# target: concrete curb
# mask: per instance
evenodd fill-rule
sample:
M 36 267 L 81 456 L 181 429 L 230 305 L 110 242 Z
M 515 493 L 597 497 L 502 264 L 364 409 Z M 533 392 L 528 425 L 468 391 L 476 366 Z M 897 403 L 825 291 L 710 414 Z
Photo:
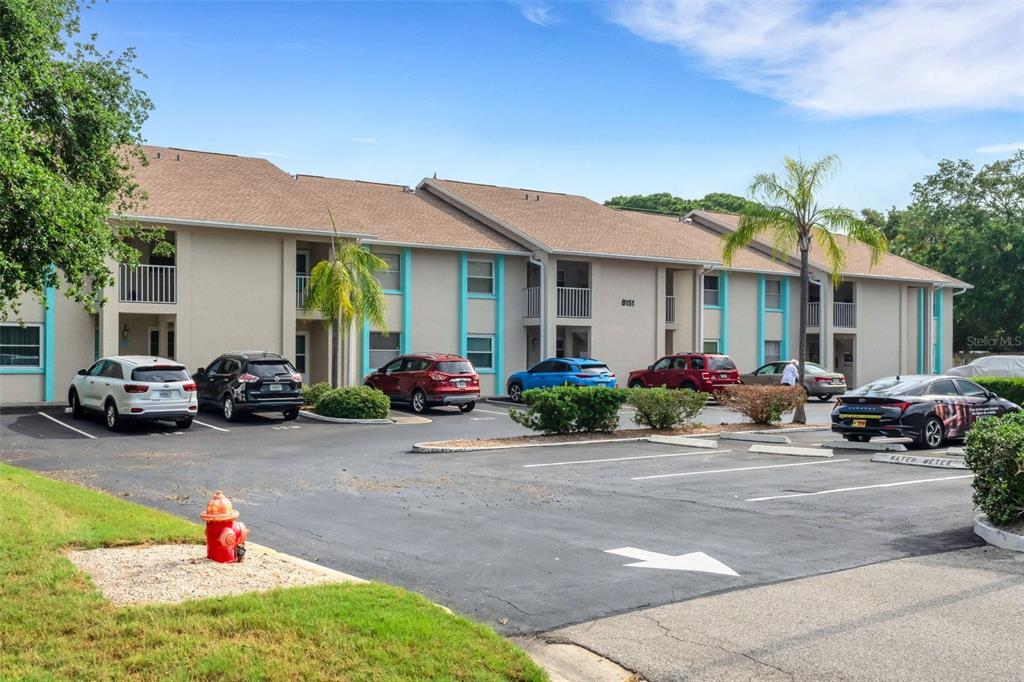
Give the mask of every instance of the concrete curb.
M 360 424 L 383 425 L 393 425 L 396 423 L 389 419 L 351 419 L 327 417 L 311 412 L 300 410 L 299 415 L 305 418 L 316 421 L 341 424 Z
M 510 640 L 528 654 L 534 661 L 547 672 L 551 682 L 632 682 L 641 678 L 612 661 L 578 645 L 562 642 L 549 642 L 533 637 L 515 637 Z
M 930 467 L 935 468 L 958 469 L 969 469 L 962 458 L 956 457 L 952 458 L 932 456 L 916 455 L 906 455 L 894 453 L 877 453 L 871 459 L 872 462 L 877 462 L 902 465 L 910 465 Z
M 664 444 L 698 448 L 718 448 L 717 441 L 683 436 L 669 436 L 655 435 L 648 438 L 648 442 L 660 444 Z
M 769 443 L 788 444 L 792 442 L 787 436 L 778 434 L 774 432 L 752 431 L 746 431 L 744 432 L 724 432 L 718 437 L 723 440 L 730 440 L 760 443 Z
M 906 452 L 907 448 L 904 444 L 887 442 L 880 443 L 876 442 L 853 442 L 842 439 L 841 440 L 827 441 L 823 442 L 821 446 L 841 450 L 862 450 L 876 452 Z
M 478 451 L 499 450 L 529 448 L 570 446 L 577 445 L 589 445 L 630 442 L 647 441 L 649 437 L 636 437 L 613 439 L 601 439 L 574 441 L 554 443 L 530 443 L 494 446 L 471 446 L 457 447 L 435 446 L 428 443 L 417 443 L 412 446 L 412 453 L 454 453 Z
M 246 542 L 246 548 L 255 552 L 269 555 L 286 562 L 294 565 L 342 582 L 367 583 L 367 580 L 326 567 L 319 564 L 290 555 L 256 543 Z
M 1000 528 L 991 523 L 983 512 L 975 516 L 974 532 L 989 544 L 1004 549 L 1017 552 L 1024 552 L 1024 535 L 1016 534 Z
M 833 457 L 833 453 L 831 449 L 770 445 L 755 444 L 749 448 L 749 452 L 754 453 L 797 456 L 808 457 L 829 458 Z

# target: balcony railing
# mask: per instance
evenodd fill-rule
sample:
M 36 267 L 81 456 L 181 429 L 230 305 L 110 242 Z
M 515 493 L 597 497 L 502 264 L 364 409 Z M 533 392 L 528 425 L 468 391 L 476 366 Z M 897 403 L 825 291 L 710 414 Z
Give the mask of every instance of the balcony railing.
M 590 288 L 566 287 L 557 287 L 557 316 L 563 318 L 591 318 L 591 292 Z
M 675 297 L 671 295 L 666 295 L 665 299 L 666 305 L 665 321 L 668 323 L 675 323 Z
M 808 302 L 807 307 L 807 325 L 811 327 L 816 327 L 820 326 L 820 302 Z
M 171 304 L 176 303 L 176 267 L 172 265 L 158 265 L 140 264 L 134 267 L 128 264 L 120 264 L 118 287 L 120 302 Z
M 308 291 L 310 275 L 300 275 L 296 275 L 296 309 L 304 309 L 306 306 L 306 300 Z
M 540 287 L 527 287 L 523 289 L 523 318 L 540 318 L 540 304 L 541 300 Z
M 850 302 L 833 302 L 833 323 L 834 327 L 851 328 L 856 328 L 856 303 Z

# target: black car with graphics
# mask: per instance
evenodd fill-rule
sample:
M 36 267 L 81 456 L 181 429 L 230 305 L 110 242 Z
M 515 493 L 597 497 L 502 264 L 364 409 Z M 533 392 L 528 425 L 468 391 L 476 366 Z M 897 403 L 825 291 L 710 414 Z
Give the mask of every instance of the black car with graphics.
M 222 354 L 207 367 L 197 369 L 193 376 L 198 388 L 199 408 L 219 408 L 227 421 L 234 421 L 246 414 L 258 412 L 281 412 L 286 420 L 296 419 L 303 402 L 301 376 L 287 359 L 278 354 L 262 351 L 239 351 Z
M 937 448 L 949 439 L 963 438 L 977 419 L 1020 411 L 1020 406 L 1001 398 L 971 380 L 959 377 L 936 375 L 908 375 L 878 379 L 841 395 L 832 413 L 832 430 L 848 440 L 865 442 L 874 436 L 909 437 L 920 447 Z

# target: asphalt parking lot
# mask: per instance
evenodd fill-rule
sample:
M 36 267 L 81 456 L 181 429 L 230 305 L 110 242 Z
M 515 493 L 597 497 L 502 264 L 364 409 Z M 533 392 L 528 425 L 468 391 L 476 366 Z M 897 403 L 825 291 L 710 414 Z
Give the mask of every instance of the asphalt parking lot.
M 431 423 L 387 426 L 345 425 L 261 416 L 233 424 L 205 412 L 191 429 L 142 425 L 114 435 L 97 420 L 74 420 L 62 410 L 8 411 L 0 416 L 0 456 L 9 463 L 89 485 L 196 520 L 212 489 L 223 489 L 235 502 L 256 541 L 363 577 L 403 585 L 508 633 L 532 632 L 707 594 L 824 573 L 893 559 L 979 545 L 973 534 L 969 472 L 874 463 L 867 452 L 838 451 L 828 459 L 750 453 L 750 443 L 720 440 L 714 449 L 633 443 L 427 455 L 408 452 L 413 441 L 514 435 L 524 431 L 504 414 L 507 406 L 487 404 L 468 414 L 436 409 Z M 825 430 L 792 433 L 793 444 L 812 447 L 831 436 Z

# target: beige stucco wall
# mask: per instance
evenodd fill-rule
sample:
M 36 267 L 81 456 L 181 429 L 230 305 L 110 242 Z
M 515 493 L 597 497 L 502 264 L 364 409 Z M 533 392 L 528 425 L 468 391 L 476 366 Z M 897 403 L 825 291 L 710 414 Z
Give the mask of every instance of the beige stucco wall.
M 732 271 L 729 276 L 729 342 L 728 353 L 742 373 L 756 368 L 759 355 L 757 345 L 758 285 L 758 278 L 756 274 Z
M 459 352 L 458 328 L 459 286 L 459 253 L 450 251 L 433 251 L 415 248 L 412 253 L 412 323 L 411 350 L 417 352 Z
M 900 337 L 904 334 L 900 326 L 900 302 L 901 288 L 898 283 L 866 279 L 855 281 L 857 309 L 857 319 L 855 352 L 856 382 L 861 384 L 874 379 L 899 373 L 902 365 Z
M 647 366 L 655 360 L 659 347 L 664 341 L 657 338 L 657 312 L 660 308 L 657 304 L 657 266 L 651 263 L 595 259 L 592 263 L 592 288 L 591 354 L 605 362 L 624 384 L 630 370 Z M 633 300 L 634 306 L 622 306 L 622 299 Z

